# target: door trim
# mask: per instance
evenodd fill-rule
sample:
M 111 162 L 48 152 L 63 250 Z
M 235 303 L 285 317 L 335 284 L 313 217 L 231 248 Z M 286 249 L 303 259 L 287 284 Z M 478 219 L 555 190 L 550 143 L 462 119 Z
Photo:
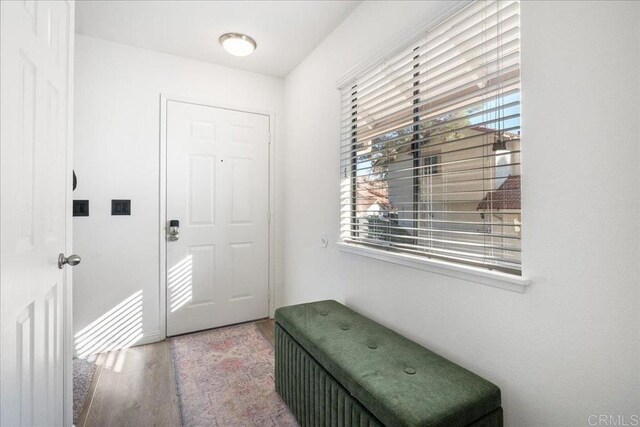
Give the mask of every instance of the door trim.
M 269 117 L 269 129 L 270 135 L 268 165 L 268 198 L 269 210 L 268 217 L 268 309 L 269 317 L 273 318 L 275 310 L 275 280 L 274 276 L 275 268 L 275 187 L 275 112 L 251 108 L 223 104 L 216 102 L 165 93 L 160 93 L 160 121 L 159 138 L 160 142 L 159 207 L 159 282 L 160 340 L 166 339 L 167 334 L 166 297 L 167 293 L 166 272 L 166 237 L 167 205 L 166 194 L 167 160 L 166 156 L 167 150 L 167 102 L 173 101 L 247 113 L 263 115 Z
M 66 165 L 66 178 L 65 183 L 66 187 L 65 234 L 65 254 L 73 254 L 73 219 L 72 215 L 73 207 L 73 183 L 74 133 L 75 55 L 75 1 L 66 0 L 69 12 L 68 17 L 68 40 L 67 44 L 68 54 L 68 70 L 67 74 L 68 84 L 67 142 Z M 62 351 L 63 363 L 63 421 L 65 426 L 73 426 L 73 368 L 74 346 L 73 321 L 73 273 L 71 268 L 65 268 L 63 275 L 63 347 Z

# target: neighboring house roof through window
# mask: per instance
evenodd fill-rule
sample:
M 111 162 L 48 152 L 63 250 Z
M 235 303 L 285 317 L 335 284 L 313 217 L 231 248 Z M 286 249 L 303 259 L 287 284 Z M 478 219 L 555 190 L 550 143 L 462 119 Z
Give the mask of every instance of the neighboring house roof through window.
M 476 210 L 517 210 L 521 209 L 521 182 L 520 175 L 509 175 L 506 180 L 502 183 L 496 191 L 489 192 L 478 205 Z

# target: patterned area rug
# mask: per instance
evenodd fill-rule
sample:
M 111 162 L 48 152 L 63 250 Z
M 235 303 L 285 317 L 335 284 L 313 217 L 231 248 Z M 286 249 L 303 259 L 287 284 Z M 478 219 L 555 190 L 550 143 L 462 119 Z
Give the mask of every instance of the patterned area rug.
M 274 381 L 274 355 L 273 348 L 252 323 L 248 323 L 172 338 L 172 355 L 174 360 L 183 426 L 297 426 L 296 420 L 275 390 Z
M 79 416 L 82 410 L 96 369 L 95 356 L 91 356 L 88 358 L 79 358 L 73 359 L 73 423 L 77 425 Z

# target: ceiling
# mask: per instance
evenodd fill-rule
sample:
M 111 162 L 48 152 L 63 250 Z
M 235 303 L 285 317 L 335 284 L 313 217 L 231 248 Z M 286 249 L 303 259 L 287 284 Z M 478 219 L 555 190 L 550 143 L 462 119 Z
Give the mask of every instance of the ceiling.
M 273 76 L 284 77 L 300 62 L 358 5 L 359 1 L 117 1 L 102 1 L 85 0 L 76 2 L 76 33 L 143 48 Z M 224 51 L 218 42 L 218 37 L 225 32 L 238 32 L 248 34 L 256 40 L 258 47 L 254 53 L 246 57 L 234 57 Z

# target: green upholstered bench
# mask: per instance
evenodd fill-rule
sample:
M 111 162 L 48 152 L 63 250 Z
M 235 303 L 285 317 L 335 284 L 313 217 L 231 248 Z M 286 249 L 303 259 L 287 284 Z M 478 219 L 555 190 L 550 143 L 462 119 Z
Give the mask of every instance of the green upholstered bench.
M 416 343 L 332 300 L 278 308 L 275 315 L 276 324 L 275 372 L 276 388 L 302 426 L 502 426 L 502 414 L 500 392 L 498 387 L 467 370 L 428 350 Z

